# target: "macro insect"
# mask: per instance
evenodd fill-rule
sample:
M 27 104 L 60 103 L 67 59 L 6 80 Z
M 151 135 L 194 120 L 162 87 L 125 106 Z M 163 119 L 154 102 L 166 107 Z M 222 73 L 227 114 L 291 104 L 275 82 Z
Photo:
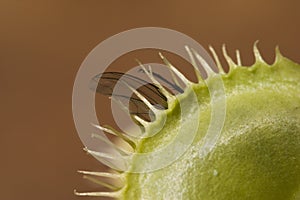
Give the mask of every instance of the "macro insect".
M 199 82 L 192 83 L 161 55 L 164 62 L 177 77 L 185 84 L 184 89 L 170 81 L 170 87 L 183 89 L 178 94 L 174 95 L 160 84 L 158 80 L 165 82 L 149 68 L 141 67 L 154 83 L 145 83 L 137 77 L 115 72 L 107 72 L 95 77 L 93 81 L 99 83 L 95 90 L 101 94 L 130 99 L 129 111 L 138 124 L 144 127 L 143 131 L 150 135 L 162 123 L 160 116 L 165 116 L 164 127 L 151 137 L 141 139 L 127 138 L 130 142 L 134 143 L 134 153 L 151 153 L 170 145 L 176 138 L 182 128 L 186 136 L 182 138 L 182 142 L 189 138 L 191 130 L 197 132 L 191 144 L 181 156 L 169 165 L 157 170 L 138 173 L 127 171 L 98 172 L 84 171 L 79 172 L 93 181 L 110 189 L 112 191 L 92 192 L 74 192 L 79 196 L 88 196 L 108 197 L 125 200 L 155 199 L 220 200 L 245 200 L 249 199 L 262 200 L 295 200 L 300 199 L 300 65 L 286 58 L 276 48 L 276 60 L 271 66 L 263 60 L 255 42 L 254 49 L 255 63 L 250 67 L 243 66 L 238 51 L 236 63 L 229 57 L 223 45 L 223 53 L 229 65 L 229 73 L 225 72 L 214 50 L 210 48 L 220 71 L 217 73 L 206 67 L 207 79 L 202 79 L 196 60 L 203 64 L 203 59 L 195 52 L 187 48 Z M 214 77 L 221 77 L 226 93 L 226 118 L 219 137 L 211 150 L 204 156 L 199 156 L 199 152 L 202 146 L 211 122 L 212 107 L 210 91 L 208 85 L 214 86 L 218 83 Z M 129 86 L 139 81 L 145 85 L 133 91 L 133 95 L 129 96 L 112 93 L 115 84 L 122 76 Z M 104 177 L 122 182 L 120 187 L 97 179 Z M 138 164 L 146 169 L 149 168 L 141 162 L 134 156 L 131 162 L 133 167 Z M 182 116 L 179 100 L 186 102 L 187 112 Z M 158 154 L 149 161 L 154 163 L 168 158 Z M 101 130 L 118 135 L 122 134 L 110 129 L 99 126 Z M 191 101 L 191 94 L 196 94 L 197 101 Z M 93 152 L 87 151 L 93 155 L 98 155 Z M 195 120 L 199 126 L 194 126 Z
M 122 81 L 132 86 L 137 85 L 142 85 L 136 90 L 143 96 L 155 107 L 162 110 L 168 108 L 167 98 L 166 97 L 155 84 L 146 82 L 146 81 L 136 76 L 131 75 L 120 72 L 103 72 L 105 73 L 99 74 L 92 78 L 91 83 L 91 88 L 97 92 L 103 95 L 112 96 L 117 100 L 121 101 L 125 99 L 125 100 L 129 100 L 129 112 L 131 115 L 135 115 L 146 121 L 151 121 L 151 116 L 153 114 L 147 105 L 133 93 L 130 97 L 126 93 L 122 94 L 114 93 L 113 90 L 118 82 L 122 77 Z M 182 88 L 178 85 L 156 73 L 152 73 L 156 78 L 160 80 L 179 93 L 183 92 Z M 123 86 L 126 87 L 126 85 Z

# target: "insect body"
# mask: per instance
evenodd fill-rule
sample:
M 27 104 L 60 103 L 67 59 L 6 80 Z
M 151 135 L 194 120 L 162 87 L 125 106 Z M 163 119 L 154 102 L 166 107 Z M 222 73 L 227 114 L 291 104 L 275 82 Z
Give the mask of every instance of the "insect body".
M 135 94 L 128 95 L 129 91 L 128 90 L 127 84 L 132 87 L 138 87 L 136 90 L 142 95 L 154 106 L 158 109 L 164 110 L 168 108 L 167 99 L 157 86 L 144 80 L 132 75 L 126 74 L 119 72 L 105 72 L 100 74 L 99 74 L 92 78 L 91 83 L 91 88 L 97 92 L 104 95 L 111 96 L 122 102 L 125 100 L 129 100 L 129 113 L 132 115 L 136 115 L 143 119 L 147 121 L 151 121 L 151 116 L 153 114 L 147 105 Z M 114 89 L 117 84 L 121 84 L 124 88 L 114 93 Z M 166 82 L 168 81 L 162 77 L 160 78 Z M 174 84 L 171 86 L 180 88 Z M 170 86 L 172 84 L 169 82 Z M 160 77 L 159 75 L 156 76 Z

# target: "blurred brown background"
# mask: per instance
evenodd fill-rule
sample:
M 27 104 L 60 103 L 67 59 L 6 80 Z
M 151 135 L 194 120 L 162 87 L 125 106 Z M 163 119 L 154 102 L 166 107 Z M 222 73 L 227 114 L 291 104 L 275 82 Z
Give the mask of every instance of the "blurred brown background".
M 186 1 L 172 0 L 167 1 L 157 0 L 147 1 L 125 0 L 121 1 L 87 0 L 58 1 L 26 0 L 22 1 L 12 0 L 1 0 L 0 5 L 0 132 L 0 153 L 1 157 L 0 172 L 0 199 L 7 200 L 54 200 L 98 199 L 96 198 L 80 198 L 73 195 L 73 189 L 86 190 L 98 190 L 96 186 L 83 179 L 76 173 L 76 169 L 86 169 L 101 170 L 102 166 L 96 161 L 81 150 L 83 146 L 77 135 L 72 118 L 71 99 L 73 83 L 77 71 L 84 58 L 98 43 L 111 36 L 125 30 L 138 27 L 153 26 L 170 28 L 184 33 L 194 38 L 205 47 L 209 44 L 213 45 L 219 53 L 221 44 L 226 43 L 231 56 L 235 49 L 240 49 L 244 63 L 249 65 L 253 62 L 252 47 L 254 41 L 260 39 L 259 45 L 263 55 L 268 62 L 272 63 L 274 56 L 274 48 L 278 43 L 283 54 L 300 63 L 299 45 L 300 27 L 300 1 L 292 0 L 256 0 L 202 1 L 190 0 Z M 131 58 L 116 61 L 115 65 L 129 66 Z

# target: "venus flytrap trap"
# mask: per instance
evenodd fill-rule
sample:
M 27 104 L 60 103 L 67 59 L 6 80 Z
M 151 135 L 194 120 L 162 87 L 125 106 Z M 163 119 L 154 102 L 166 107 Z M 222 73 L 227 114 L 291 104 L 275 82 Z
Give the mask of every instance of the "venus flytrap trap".
M 224 45 L 222 49 L 229 66 L 229 72 L 225 73 L 213 48 L 209 47 L 215 59 L 219 72 L 214 72 L 205 60 L 195 50 L 185 47 L 191 60 L 198 82 L 194 84 L 190 81 L 160 53 L 162 59 L 174 75 L 174 82 L 179 86 L 177 78 L 184 84 L 183 93 L 175 95 L 170 92 L 158 81 L 151 68 L 141 65 L 142 69 L 152 82 L 153 94 L 165 97 L 161 104 L 168 103 L 159 109 L 149 98 L 144 96 L 143 92 L 135 89 L 125 82 L 124 83 L 148 109 L 154 116 L 153 120 L 148 120 L 137 113 L 130 113 L 135 122 L 142 127 L 144 137 L 136 138 L 121 133 L 111 128 L 94 125 L 107 133 L 115 135 L 129 144 L 134 153 L 118 147 L 127 170 L 111 172 L 99 172 L 79 171 L 86 178 L 111 190 L 111 192 L 74 192 L 80 196 L 91 196 L 108 197 L 127 200 L 153 199 L 230 200 L 295 200 L 299 199 L 300 185 L 300 65 L 295 63 L 281 55 L 277 47 L 276 52 L 276 60 L 271 66 L 263 60 L 255 42 L 254 49 L 255 63 L 249 67 L 242 66 L 239 51 L 236 51 L 236 64 L 228 55 Z M 105 153 L 93 151 L 86 149 L 88 153 L 104 159 L 104 163 L 116 159 Z M 103 177 L 121 181 L 122 186 L 116 186 L 100 180 Z M 197 62 L 201 64 L 205 70 L 207 78 L 203 79 L 203 75 L 199 70 Z M 107 144 L 114 145 L 110 141 L 106 140 Z M 164 167 L 158 167 L 162 162 Z M 143 157 L 144 154 L 152 156 Z

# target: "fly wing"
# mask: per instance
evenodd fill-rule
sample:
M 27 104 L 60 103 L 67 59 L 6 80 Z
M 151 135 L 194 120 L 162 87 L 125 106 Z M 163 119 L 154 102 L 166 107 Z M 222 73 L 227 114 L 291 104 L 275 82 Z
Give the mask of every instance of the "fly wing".
M 176 91 L 180 93 L 182 93 L 185 91 L 182 88 L 173 81 L 171 79 L 171 81 L 167 79 L 158 73 L 152 72 L 152 75 L 157 79 L 164 83 L 171 88 Z M 140 69 L 139 72 L 145 73 L 143 69 Z
M 151 121 L 153 113 L 144 102 L 137 97 L 133 92 L 131 96 L 128 96 L 128 89 L 126 85 L 122 84 L 123 85 L 125 92 L 127 88 L 127 94 L 119 92 L 115 94 L 114 89 L 119 80 L 122 79 L 121 83 L 125 82 L 129 85 L 134 88 L 142 95 L 154 106 L 158 109 L 168 109 L 167 99 L 160 91 L 158 87 L 151 83 L 149 83 L 137 77 L 119 72 L 105 72 L 100 74 L 99 74 L 92 78 L 91 83 L 91 89 L 101 94 L 109 96 L 113 96 L 118 99 L 122 101 L 129 100 L 129 110 L 130 114 L 139 116 L 141 118 L 147 121 Z

